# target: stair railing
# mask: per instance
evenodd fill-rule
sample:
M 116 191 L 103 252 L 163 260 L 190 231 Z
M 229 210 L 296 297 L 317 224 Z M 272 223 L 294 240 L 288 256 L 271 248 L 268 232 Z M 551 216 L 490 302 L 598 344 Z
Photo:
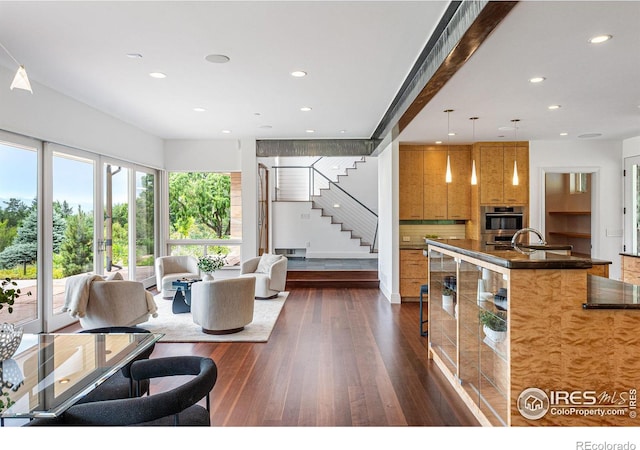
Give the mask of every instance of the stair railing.
M 275 188 L 275 193 L 274 197 L 276 201 L 311 201 L 314 207 L 323 209 L 323 215 L 332 217 L 332 223 L 340 223 L 343 231 L 350 231 L 352 238 L 360 239 L 361 243 L 370 247 L 371 251 L 377 250 L 378 218 L 376 213 L 313 166 L 274 166 Z

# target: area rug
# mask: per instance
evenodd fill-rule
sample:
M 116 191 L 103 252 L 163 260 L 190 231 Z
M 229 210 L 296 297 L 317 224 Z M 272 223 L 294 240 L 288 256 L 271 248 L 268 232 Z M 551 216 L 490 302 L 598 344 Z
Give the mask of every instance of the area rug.
M 199 325 L 194 324 L 191 313 L 173 314 L 171 309 L 172 299 L 165 299 L 158 295 L 154 296 L 158 309 L 158 316 L 138 326 L 154 333 L 162 333 L 166 335 L 158 342 L 267 342 L 288 296 L 288 292 L 281 292 L 277 298 L 268 300 L 255 300 L 253 321 L 240 332 L 226 335 L 211 335 L 203 333 Z

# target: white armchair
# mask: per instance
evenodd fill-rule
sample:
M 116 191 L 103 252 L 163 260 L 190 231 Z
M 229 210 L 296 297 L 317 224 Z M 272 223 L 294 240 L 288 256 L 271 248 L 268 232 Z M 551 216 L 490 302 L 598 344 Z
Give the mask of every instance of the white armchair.
M 152 317 L 157 317 L 157 307 L 152 294 L 146 290 L 141 282 L 125 280 L 106 280 L 97 275 L 83 274 L 70 277 L 66 280 L 65 295 L 65 304 L 62 311 L 67 312 L 73 317 L 78 318 L 83 329 L 89 329 L 105 327 L 130 327 L 146 322 Z
M 234 278 L 197 282 L 192 285 L 191 302 L 191 310 L 194 323 L 201 326 L 204 333 L 211 334 L 228 334 L 238 332 L 253 321 L 255 278 Z
M 262 256 L 249 259 L 242 263 L 241 268 L 241 277 L 253 277 L 256 279 L 255 290 L 255 299 L 268 299 L 277 297 L 279 293 L 285 290 L 288 260 L 284 255 L 263 254 Z
M 176 288 L 172 286 L 172 282 L 182 278 L 197 278 L 201 275 L 198 266 L 198 261 L 194 256 L 168 256 L 158 257 L 155 262 L 155 271 L 157 288 L 163 298 L 170 298 L 175 294 Z

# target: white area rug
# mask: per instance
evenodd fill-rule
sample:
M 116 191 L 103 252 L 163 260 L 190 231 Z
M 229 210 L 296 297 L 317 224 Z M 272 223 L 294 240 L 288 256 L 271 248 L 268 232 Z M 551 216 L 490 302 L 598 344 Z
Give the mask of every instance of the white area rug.
M 139 326 L 155 333 L 162 333 L 166 335 L 158 342 L 267 342 L 278 318 L 289 292 L 281 292 L 277 298 L 268 300 L 255 300 L 253 323 L 248 324 L 241 332 L 225 335 L 211 335 L 203 333 L 200 326 L 193 323 L 192 313 L 173 314 L 171 309 L 172 299 L 164 299 L 158 295 L 154 297 L 158 308 L 158 317 L 152 318 Z

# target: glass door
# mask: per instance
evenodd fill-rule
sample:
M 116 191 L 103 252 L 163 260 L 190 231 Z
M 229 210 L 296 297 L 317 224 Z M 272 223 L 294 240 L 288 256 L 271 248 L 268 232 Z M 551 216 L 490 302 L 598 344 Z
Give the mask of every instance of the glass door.
M 39 287 L 40 261 L 37 250 L 39 243 L 38 175 L 40 143 L 18 136 L 0 133 L 0 165 L 3 169 L 0 179 L 0 279 L 10 278 L 14 288 L 20 289 L 21 294 L 15 301 L 10 314 L 7 304 L 0 311 L 0 323 L 6 322 L 20 325 L 28 332 L 39 332 L 43 330 L 39 305 L 43 299 Z
M 156 250 L 155 228 L 156 218 L 155 197 L 156 199 L 156 173 L 138 168 L 135 173 L 135 217 L 136 219 L 134 224 L 135 228 L 135 247 L 133 279 L 140 281 L 147 287 L 155 285 L 154 265 Z
M 624 203 L 625 207 L 624 224 L 625 233 L 624 239 L 625 247 L 624 252 L 632 254 L 637 254 L 640 249 L 640 203 L 639 199 L 640 195 L 640 156 L 625 158 L 625 169 L 624 188 L 625 198 Z

